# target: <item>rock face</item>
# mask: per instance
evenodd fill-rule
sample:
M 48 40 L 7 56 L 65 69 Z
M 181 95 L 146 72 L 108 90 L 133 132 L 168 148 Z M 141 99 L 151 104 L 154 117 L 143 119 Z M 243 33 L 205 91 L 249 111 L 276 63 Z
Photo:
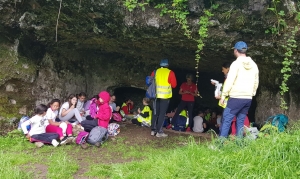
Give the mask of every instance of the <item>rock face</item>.
M 160 59 L 165 58 L 170 60 L 171 68 L 177 70 L 179 79 L 182 71 L 187 72 L 194 72 L 196 43 L 186 38 L 177 22 L 168 15 L 160 16 L 161 10 L 153 7 L 162 1 L 151 0 L 150 5 L 146 5 L 144 12 L 139 6 L 130 12 L 123 6 L 123 2 L 118 0 L 99 0 L 74 2 L 62 0 L 59 19 L 57 19 L 60 5 L 60 1 L 24 1 L 0 0 L 0 105 L 0 114 L 9 117 L 14 114 L 23 114 L 32 110 L 35 105 L 41 103 L 48 103 L 51 99 L 56 98 L 63 100 L 70 94 L 85 91 L 91 96 L 102 90 L 114 91 L 117 87 L 130 87 L 145 88 L 144 77 L 157 67 Z M 208 81 L 213 77 L 205 75 L 219 76 L 218 80 L 223 81 L 220 69 L 223 62 L 235 60 L 231 48 L 237 40 L 245 40 L 250 48 L 248 53 L 256 62 L 260 70 L 260 85 L 256 98 L 255 120 L 261 124 L 268 116 L 281 112 L 280 107 L 279 86 L 282 79 L 280 71 L 285 51 L 282 47 L 286 42 L 292 28 L 298 23 L 295 19 L 300 6 L 297 1 L 286 0 L 276 5 L 278 12 L 282 10 L 285 14 L 283 18 L 286 24 L 280 28 L 277 34 L 265 33 L 278 25 L 278 17 L 268 8 L 274 6 L 271 1 L 263 0 L 220 1 L 190 0 L 187 3 L 189 25 L 193 31 L 192 36 L 197 39 L 198 21 L 204 9 L 210 9 L 213 3 L 219 6 L 213 10 L 214 16 L 210 19 L 209 36 L 205 41 L 205 47 L 201 55 L 199 74 L 204 75 L 199 81 L 200 93 L 209 94 L 213 88 Z M 295 63 L 292 67 L 292 76 L 289 82 L 290 91 L 286 98 L 290 108 L 286 112 L 291 119 L 297 120 L 300 116 L 298 112 L 300 83 L 299 82 L 299 46 L 292 55 Z M 207 95 L 200 103 L 209 107 L 217 104 L 212 95 Z M 167 5 L 171 5 L 171 1 L 166 1 Z M 15 99 L 15 105 L 9 102 Z M 295 39 L 299 40 L 298 32 Z

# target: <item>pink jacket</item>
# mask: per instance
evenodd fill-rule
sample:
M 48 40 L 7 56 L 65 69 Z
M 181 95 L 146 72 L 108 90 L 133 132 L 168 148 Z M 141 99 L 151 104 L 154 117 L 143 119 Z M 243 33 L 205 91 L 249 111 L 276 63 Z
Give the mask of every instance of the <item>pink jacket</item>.
M 110 106 L 109 105 L 110 96 L 108 92 L 104 91 L 103 91 L 99 93 L 99 98 L 100 98 L 105 102 L 100 103 L 99 109 L 97 114 L 96 117 L 97 119 L 98 117 L 98 125 L 104 128 L 108 128 L 108 125 L 112 114 L 112 110 Z

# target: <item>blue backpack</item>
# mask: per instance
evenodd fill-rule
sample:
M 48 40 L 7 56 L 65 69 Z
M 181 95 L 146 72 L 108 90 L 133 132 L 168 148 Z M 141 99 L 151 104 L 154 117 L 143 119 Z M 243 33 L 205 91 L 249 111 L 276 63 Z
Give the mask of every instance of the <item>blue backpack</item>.
M 30 119 L 30 117 L 28 116 L 22 116 L 22 118 L 21 118 L 19 123 L 18 126 L 18 130 L 20 130 L 24 132 L 21 127 L 21 124 Z M 31 129 L 31 125 L 29 125 L 27 126 L 26 127 L 28 131 Z
M 154 77 L 150 76 L 147 76 L 146 79 L 146 84 L 148 87 L 147 91 L 146 92 L 146 97 L 150 99 L 155 99 L 156 97 L 156 85 L 155 78 L 156 70 L 154 70 Z
M 186 117 L 182 116 L 179 115 L 177 119 L 176 124 L 173 128 L 173 130 L 178 131 L 186 131 L 186 127 L 187 119 Z
M 276 127 L 277 127 L 279 132 L 283 132 L 285 130 L 286 126 L 288 123 L 288 117 L 286 115 L 282 114 L 277 114 L 279 115 L 272 116 L 267 119 L 267 121 L 271 120 L 271 124 Z

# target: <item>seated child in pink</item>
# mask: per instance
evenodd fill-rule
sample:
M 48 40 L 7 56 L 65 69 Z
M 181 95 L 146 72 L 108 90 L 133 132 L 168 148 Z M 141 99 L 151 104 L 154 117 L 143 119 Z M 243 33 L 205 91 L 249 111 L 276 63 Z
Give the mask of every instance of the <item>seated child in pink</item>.
M 57 140 L 59 136 L 57 133 L 46 133 L 46 131 L 45 129 L 48 124 L 48 121 L 43 117 L 46 115 L 47 107 L 46 105 L 41 104 L 37 106 L 36 105 L 35 112 L 36 115 L 21 124 L 21 127 L 23 131 L 26 136 L 30 141 L 31 142 L 35 142 L 36 146 L 39 147 L 43 146 L 45 143 L 50 144 L 51 144 L 55 147 L 59 145 L 58 141 Z M 27 126 L 30 125 L 31 125 L 31 127 L 30 131 L 27 130 Z
M 112 110 L 110 106 L 109 105 L 110 96 L 108 92 L 104 91 L 103 91 L 99 93 L 99 99 L 98 101 L 100 105 L 99 104 L 99 109 L 95 117 L 95 119 L 91 120 L 86 120 L 81 123 L 82 126 L 86 132 L 90 132 L 94 127 L 99 126 L 104 128 L 107 129 L 108 127 L 109 122 L 112 116 Z
M 46 130 L 47 133 L 56 133 L 58 134 L 61 141 L 61 144 L 65 144 L 66 143 L 68 138 L 71 140 L 72 136 L 72 125 L 67 121 L 56 122 L 55 119 L 56 119 L 58 114 L 58 110 L 60 106 L 60 100 L 58 99 L 53 99 L 48 105 L 49 108 L 48 109 L 45 116 L 45 119 L 47 119 L 49 123 L 49 125 L 47 125 Z

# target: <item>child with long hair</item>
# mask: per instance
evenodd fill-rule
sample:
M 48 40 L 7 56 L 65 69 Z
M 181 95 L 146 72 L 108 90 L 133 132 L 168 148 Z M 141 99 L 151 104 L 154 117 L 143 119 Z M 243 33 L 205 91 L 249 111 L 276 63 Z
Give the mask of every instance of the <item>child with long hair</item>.
M 48 105 L 48 109 L 45 116 L 45 119 L 47 119 L 49 123 L 49 125 L 47 125 L 46 130 L 47 133 L 57 133 L 59 136 L 61 142 L 59 143 L 61 144 L 65 144 L 72 140 L 73 139 L 72 134 L 72 125 L 67 121 L 56 122 L 56 118 L 58 114 L 58 110 L 60 106 L 60 100 L 58 99 L 53 99 Z
M 46 133 L 45 127 L 48 125 L 48 121 L 44 118 L 45 114 L 46 116 L 47 106 L 43 104 L 37 105 L 34 111 L 36 115 L 21 124 L 21 127 L 23 131 L 26 136 L 30 141 L 31 142 L 35 142 L 36 147 L 41 147 L 45 144 L 51 144 L 55 147 L 59 145 L 59 143 L 57 140 L 59 136 L 57 133 Z M 32 125 L 30 131 L 26 130 L 28 125 Z
M 80 114 L 79 110 L 76 107 L 77 99 L 76 95 L 72 94 L 68 96 L 68 101 L 64 103 L 61 107 L 60 111 L 59 112 L 59 119 L 62 121 L 68 121 L 74 117 L 75 117 L 77 121 L 76 120 L 75 124 L 81 123 L 84 119 Z

